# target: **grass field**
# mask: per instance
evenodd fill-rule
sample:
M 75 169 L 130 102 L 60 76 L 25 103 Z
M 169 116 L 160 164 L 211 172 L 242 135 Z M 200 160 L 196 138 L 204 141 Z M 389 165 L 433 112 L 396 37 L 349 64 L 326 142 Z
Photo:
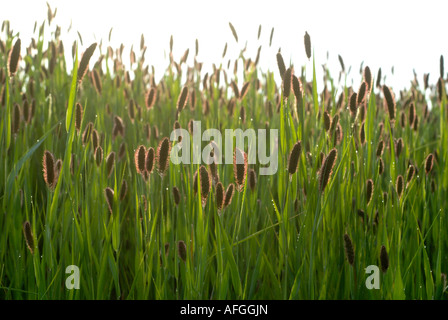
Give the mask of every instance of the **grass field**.
M 349 76 L 341 56 L 340 70 L 325 69 L 324 79 L 316 79 L 316 69 L 325 61 L 314 61 L 311 38 L 304 31 L 304 49 L 310 60 L 286 66 L 280 53 L 271 59 L 279 68 L 262 74 L 256 57 L 244 53 L 217 61 L 213 72 L 205 73 L 193 50 L 177 58 L 171 54 L 166 66 L 155 66 L 159 73 L 165 70 L 159 82 L 144 60 L 146 41 L 128 57 L 122 56 L 122 49 L 100 44 L 65 43 L 59 27 L 46 21 L 35 29 L 35 41 L 23 44 L 5 21 L 2 26 L 0 56 L 0 299 L 446 299 L 448 263 L 447 211 L 448 179 L 447 160 L 448 123 L 443 56 L 440 61 L 440 75 L 416 76 L 408 90 L 397 92 L 384 81 L 386 71 L 370 70 L 367 64 L 361 67 L 362 82 L 348 87 Z M 278 171 L 272 175 L 259 175 L 261 164 L 175 164 L 169 158 L 169 149 L 182 142 L 168 140 L 174 127 L 191 131 L 192 120 L 201 121 L 201 129 L 278 129 L 278 140 L 268 140 L 268 151 L 278 151 Z M 367 289 L 367 266 L 379 266 L 379 289 Z M 68 289 L 66 268 L 72 265 L 79 267 L 79 289 Z M 72 48 L 73 60 L 63 55 L 63 47 Z M 44 28 L 51 29 L 51 38 L 44 38 Z M 276 73 L 281 74 L 282 83 L 273 80 Z M 230 24 L 230 30 L 237 41 L 237 31 Z M 97 60 L 89 59 L 93 52 L 101 57 Z

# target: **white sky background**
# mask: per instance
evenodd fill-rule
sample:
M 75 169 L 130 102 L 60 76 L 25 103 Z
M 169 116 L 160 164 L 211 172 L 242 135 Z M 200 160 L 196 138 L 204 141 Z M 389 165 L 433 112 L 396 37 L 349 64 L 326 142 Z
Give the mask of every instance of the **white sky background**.
M 347 71 L 352 65 L 347 84 L 351 85 L 351 78 L 356 91 L 360 83 L 359 71 L 361 62 L 370 67 L 375 79 L 379 66 L 386 77 L 386 84 L 392 87 L 396 92 L 409 84 L 413 77 L 413 68 L 417 73 L 419 82 L 423 83 L 423 73 L 430 73 L 429 82 L 435 84 L 439 75 L 440 54 L 446 59 L 445 74 L 448 69 L 448 52 L 447 23 L 448 2 L 431 0 L 419 1 L 378 0 L 374 1 L 291 1 L 273 0 L 245 1 L 241 0 L 211 1 L 198 0 L 190 1 L 155 1 L 131 0 L 119 1 L 79 0 L 75 1 L 48 0 L 52 9 L 58 8 L 51 30 L 60 24 L 67 56 L 67 63 L 71 63 L 71 46 L 79 31 L 83 39 L 82 51 L 93 42 L 103 40 L 103 51 L 107 49 L 109 30 L 113 27 L 111 43 L 112 48 L 118 48 L 121 43 L 125 44 L 124 59 L 128 60 L 131 44 L 138 55 L 141 33 L 145 35 L 145 43 L 148 48 L 145 57 L 145 64 L 154 65 L 157 79 L 161 76 L 168 63 L 167 55 L 170 36 L 174 38 L 174 60 L 178 61 L 188 47 L 190 52 L 187 62 L 192 66 L 195 49 L 195 39 L 199 40 L 198 62 L 204 62 L 203 73 L 210 69 L 212 63 L 226 67 L 229 57 L 233 61 L 247 42 L 247 57 L 255 59 L 258 47 L 262 45 L 260 65 L 263 70 L 271 69 L 279 80 L 275 55 L 280 47 L 286 64 L 293 63 L 297 74 L 305 64 L 309 80 L 312 75 L 312 62 L 306 58 L 303 38 L 306 30 L 310 35 L 312 46 L 315 53 L 317 74 L 320 80 L 322 76 L 322 64 L 326 64 L 327 50 L 329 54 L 328 63 L 332 77 L 337 81 L 340 68 L 338 53 L 342 56 Z M 0 21 L 9 20 L 14 31 L 20 33 L 23 54 L 31 39 L 35 20 L 39 27 L 47 16 L 46 0 L 1 0 Z M 229 21 L 235 26 L 239 39 L 236 44 L 229 27 Z M 275 28 L 272 47 L 268 48 L 271 28 Z M 226 41 L 228 45 L 227 55 L 223 61 L 221 57 Z M 262 36 L 257 40 L 258 26 L 262 24 Z M 395 70 L 394 75 L 390 74 L 392 65 Z M 71 22 L 72 30 L 66 33 Z

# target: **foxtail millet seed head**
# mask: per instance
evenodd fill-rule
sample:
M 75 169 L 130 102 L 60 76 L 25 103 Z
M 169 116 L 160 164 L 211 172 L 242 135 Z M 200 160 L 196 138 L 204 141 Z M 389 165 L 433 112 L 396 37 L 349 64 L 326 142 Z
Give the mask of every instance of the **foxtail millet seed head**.
M 388 110 L 390 120 L 394 120 L 395 118 L 395 99 L 393 94 L 391 90 L 385 85 L 383 85 L 383 90 L 385 106 L 387 107 L 387 112 Z
M 201 189 L 201 194 L 202 206 L 205 207 L 207 200 L 211 187 L 211 181 L 209 172 L 205 166 L 201 165 L 199 169 L 199 173 Z
M 374 190 L 374 184 L 372 179 L 368 179 L 366 183 L 366 202 L 368 206 L 372 198 Z
M 384 162 L 382 158 L 380 157 L 378 161 L 378 174 L 381 175 L 383 174 L 384 170 Z
M 282 81 L 283 79 L 283 97 L 284 99 L 288 99 L 290 95 L 291 91 L 292 78 L 293 72 L 292 67 L 290 67 L 285 71 Z
M 149 89 L 145 97 L 145 102 L 147 109 L 151 109 L 154 105 L 155 101 L 156 101 L 157 93 L 156 89 L 153 87 Z
M 97 44 L 98 43 L 94 43 L 88 47 L 82 56 L 78 69 L 77 78 L 78 82 L 82 82 L 83 79 L 88 69 L 89 62 L 96 48 Z
M 252 192 L 255 190 L 257 179 L 256 173 L 254 169 L 250 169 L 249 172 L 249 178 L 248 183 L 249 181 L 249 186 Z
M 13 113 L 11 125 L 11 131 L 13 134 L 17 134 L 18 133 L 20 129 L 21 115 L 20 105 L 16 103 L 15 102 L 13 109 Z
M 149 147 L 146 152 L 145 159 L 145 169 L 148 174 L 151 174 L 154 168 L 155 152 L 153 147 Z
M 276 56 L 277 60 L 277 63 L 279 70 L 281 78 L 282 80 L 284 77 L 284 75 L 286 71 L 286 67 L 282 56 L 280 52 L 278 52 Z
M 414 103 L 412 103 L 410 104 L 409 113 L 409 126 L 412 127 L 414 122 L 415 114 L 416 112 Z
M 299 140 L 299 141 L 295 143 L 291 151 L 289 157 L 288 166 L 288 170 L 291 180 L 291 177 L 297 170 L 301 152 L 302 148 L 301 144 L 301 140 Z
M 91 122 L 89 122 L 86 126 L 82 135 L 82 141 L 83 145 L 86 145 L 88 142 L 91 136 L 91 134 L 93 130 L 93 123 Z
M 224 196 L 225 196 L 224 192 L 224 188 L 221 182 L 218 182 L 216 185 L 216 203 L 218 211 L 218 214 L 220 214 L 220 212 L 223 208 L 224 202 Z
M 45 182 L 51 191 L 52 190 L 53 190 L 55 186 L 56 182 L 55 175 L 55 160 L 53 155 L 50 151 L 46 150 L 44 151 L 43 160 L 43 174 Z
M 179 188 L 175 186 L 175 188 L 174 186 L 172 190 L 173 194 L 173 197 L 175 205 L 178 206 L 180 202 L 181 198 Z
M 245 99 L 243 98 L 247 95 L 250 85 L 250 81 L 249 83 L 248 81 L 244 83 L 240 92 L 240 100 Z
M 229 184 L 225 193 L 224 205 L 224 209 L 225 208 L 231 204 L 233 198 L 235 187 L 233 183 Z
M 165 174 L 169 166 L 170 153 L 171 147 L 170 142 L 168 137 L 164 137 L 160 142 L 157 149 L 157 171 L 162 178 Z
M 145 146 L 141 145 L 135 150 L 134 155 L 134 160 L 136 168 L 138 173 L 143 174 L 143 173 L 145 170 L 145 166 L 146 150 Z
M 18 69 L 19 61 L 20 58 L 21 42 L 20 38 L 18 38 L 15 43 L 12 49 L 10 50 L 8 58 L 8 68 L 9 76 L 11 77 L 15 75 Z
M 379 159 L 382 156 L 384 148 L 384 141 L 382 140 L 381 139 L 378 143 L 376 153 L 376 155 Z
M 366 141 L 365 138 L 366 140 L 365 129 L 365 122 L 363 121 L 361 125 L 359 133 L 359 137 L 361 145 L 364 145 Z
M 342 71 L 343 72 L 345 72 L 345 67 L 343 59 L 341 56 L 341 55 L 338 54 L 338 59 L 340 63 Z
M 333 148 L 325 159 L 321 167 L 319 174 L 319 181 L 320 191 L 323 192 L 330 179 L 332 172 L 332 170 L 335 164 L 337 157 L 337 149 Z
M 103 150 L 101 146 L 98 146 L 95 150 L 95 157 L 96 163 L 98 167 L 100 166 L 103 158 Z
M 83 111 L 82 105 L 80 103 L 76 103 L 75 108 L 75 128 L 78 134 L 81 128 L 82 121 Z
M 357 93 L 357 104 L 359 105 L 363 103 L 365 101 L 367 93 L 368 88 L 367 87 L 367 83 L 364 81 L 363 81 L 360 86 Z
M 352 115 L 352 116 L 356 115 L 358 105 L 357 102 L 357 93 L 355 92 L 354 91 L 350 97 L 349 106 L 350 111 Z
M 408 187 L 413 178 L 415 172 L 415 168 L 413 164 L 409 165 L 407 173 L 407 177 L 406 188 Z
M 292 84 L 293 92 L 296 98 L 297 102 L 299 102 L 303 100 L 303 91 L 302 84 L 299 78 L 293 74 L 292 77 Z M 296 106 L 299 107 L 299 106 L 300 105 Z
M 243 151 L 238 148 L 236 148 L 234 153 L 233 162 L 233 167 L 235 182 L 236 182 L 238 191 L 242 193 L 244 186 L 247 173 L 247 167 L 248 163 L 247 154 Z
M 396 191 L 399 198 L 401 198 L 403 192 L 404 186 L 404 180 L 402 175 L 399 175 L 396 180 Z
M 304 41 L 306 54 L 309 60 L 311 57 L 311 43 L 309 34 L 306 32 L 304 37 Z
M 112 174 L 115 162 L 115 152 L 113 151 L 111 151 L 107 157 L 106 160 L 106 171 L 107 177 L 110 177 L 111 173 Z
M 34 239 L 31 226 L 28 220 L 23 223 L 23 230 L 24 236 L 27 246 L 31 253 L 32 254 L 34 254 L 34 247 L 35 249 L 34 243 Z
M 372 76 L 370 68 L 367 65 L 364 69 L 363 78 L 367 85 L 367 89 L 368 93 L 370 93 L 372 88 Z
M 184 108 L 187 102 L 189 93 L 187 85 L 182 88 L 182 90 L 177 102 L 177 111 L 180 113 Z
M 109 211 L 112 215 L 113 211 L 113 207 L 114 195 L 114 190 L 109 187 L 107 187 L 104 191 L 105 196 Z
M 353 266 L 354 264 L 354 259 L 355 257 L 353 245 L 351 240 L 348 234 L 344 234 L 344 246 L 346 257 L 350 265 Z
M 185 242 L 183 240 L 179 240 L 177 244 L 178 254 L 179 258 L 184 262 L 186 262 L 187 256 L 187 250 Z
M 324 122 L 324 127 L 325 131 L 329 132 L 328 131 L 330 130 L 332 121 L 330 114 L 329 115 L 328 111 L 325 111 L 324 114 L 324 118 L 323 116 Z
M 123 201 L 125 199 L 127 192 L 128 187 L 127 182 L 124 178 L 122 181 L 122 182 L 120 190 L 120 194 L 119 197 L 120 201 Z
M 434 161 L 434 157 L 432 153 L 431 153 L 426 157 L 425 162 L 425 172 L 427 176 L 432 170 Z
M 234 37 L 237 43 L 238 43 L 238 36 L 236 31 L 234 27 L 231 22 L 229 22 L 229 26 Z
M 387 251 L 384 245 L 382 245 L 380 255 L 380 263 L 382 272 L 384 273 L 388 270 L 389 266 L 389 259 Z

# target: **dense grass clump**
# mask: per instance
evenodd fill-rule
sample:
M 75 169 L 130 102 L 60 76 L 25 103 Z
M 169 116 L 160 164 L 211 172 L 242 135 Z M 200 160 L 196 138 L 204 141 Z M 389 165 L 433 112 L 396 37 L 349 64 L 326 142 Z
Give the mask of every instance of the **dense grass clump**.
M 104 40 L 85 47 L 81 42 L 65 43 L 61 29 L 49 20 L 41 25 L 28 45 L 6 27 L 0 33 L 0 299 L 446 299 L 448 263 L 447 209 L 448 199 L 447 100 L 442 56 L 440 76 L 430 78 L 425 73 L 422 83 L 412 78 L 408 89 L 400 91 L 389 85 L 384 71 L 360 67 L 361 83 L 350 83 L 352 68 L 338 55 L 342 70 L 336 78 L 324 61 L 315 61 L 310 35 L 305 31 L 303 61 L 285 62 L 280 51 L 270 57 L 275 70 L 263 72 L 258 65 L 261 46 L 253 57 L 244 47 L 236 57 L 230 57 L 226 47 L 242 44 L 232 23 L 228 25 L 235 41 L 224 45 L 223 58 L 206 71 L 198 59 L 199 42 L 193 57 L 188 48 L 177 58 L 171 36 L 168 66 L 149 67 L 145 62 L 146 45 L 142 36 L 139 50 L 130 49 L 130 67 L 123 53 L 124 45 L 114 50 Z M 277 164 L 272 175 L 260 174 L 269 164 L 249 157 L 253 149 L 230 142 L 229 163 L 224 162 L 225 129 L 278 129 L 278 136 L 267 130 L 265 155 L 274 154 Z M 195 121 L 201 121 L 201 131 L 214 128 L 223 132 L 223 151 L 218 153 L 218 137 L 201 142 L 199 161 L 194 161 L 193 133 Z M 66 266 L 77 265 L 80 271 L 80 290 L 66 289 Z M 365 284 L 367 266 L 378 265 L 380 289 L 368 289 Z M 316 79 L 315 64 L 325 66 L 324 79 Z M 187 150 L 190 163 L 176 162 Z M 63 47 L 72 48 L 72 57 L 64 55 Z M 281 84 L 274 81 L 274 75 L 281 75 Z M 44 28 L 51 28 L 50 37 L 45 36 Z M 270 30 L 270 47 L 274 33 Z

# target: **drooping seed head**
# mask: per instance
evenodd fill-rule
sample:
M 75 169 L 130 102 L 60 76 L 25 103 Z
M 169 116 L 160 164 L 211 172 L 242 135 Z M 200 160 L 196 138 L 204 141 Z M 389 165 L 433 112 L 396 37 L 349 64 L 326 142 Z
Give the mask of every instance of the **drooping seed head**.
M 427 176 L 432 170 L 434 161 L 434 157 L 432 153 L 431 153 L 426 157 L 425 164 L 425 172 Z
M 32 254 L 34 254 L 34 239 L 31 226 L 28 220 L 23 223 L 23 230 L 24 236 L 27 246 L 31 253 Z
M 311 57 L 311 43 L 309 34 L 306 32 L 304 37 L 304 41 L 306 54 L 309 60 Z
M 384 245 L 382 245 L 380 255 L 380 259 L 381 269 L 384 274 L 388 269 L 389 267 L 389 259 L 387 251 Z
M 240 192 L 243 190 L 247 173 L 247 165 L 248 163 L 247 158 L 247 154 L 243 151 L 238 148 L 236 148 L 234 153 L 233 162 L 233 166 L 235 182 L 236 182 L 238 191 Z
M 8 60 L 8 68 L 9 76 L 11 77 L 15 75 L 18 69 L 19 61 L 20 58 L 21 42 L 20 38 L 18 38 L 15 43 L 13 47 L 9 53 Z
M 332 170 L 335 164 L 337 157 L 337 149 L 333 148 L 325 159 L 321 167 L 319 174 L 319 179 L 320 191 L 323 192 L 325 188 L 328 183 L 332 173 Z
M 43 161 L 43 173 L 44 179 L 48 187 L 52 190 L 54 189 L 56 183 L 55 174 L 55 160 L 53 154 L 47 150 L 45 152 L 44 150 Z
M 351 240 L 348 234 L 344 234 L 344 246 L 346 257 L 350 265 L 353 266 L 354 264 L 354 258 L 355 258 L 353 245 Z
M 290 153 L 289 158 L 288 166 L 288 170 L 290 177 L 297 171 L 299 159 L 300 159 L 301 149 L 302 151 L 301 141 L 299 141 L 295 143 Z
M 109 187 L 107 187 L 104 192 L 105 196 L 109 211 L 112 215 L 113 211 L 113 207 L 114 195 L 114 190 Z
M 170 142 L 168 137 L 164 137 L 161 141 L 158 146 L 157 151 L 157 169 L 160 176 L 163 177 L 169 165 L 170 153 L 171 147 Z
M 134 154 L 134 159 L 136 168 L 138 173 L 143 174 L 143 173 L 145 170 L 146 150 L 145 146 L 141 145 L 136 149 L 136 150 Z
M 238 43 L 238 36 L 234 27 L 231 22 L 229 22 L 229 26 L 234 37 L 237 43 Z

